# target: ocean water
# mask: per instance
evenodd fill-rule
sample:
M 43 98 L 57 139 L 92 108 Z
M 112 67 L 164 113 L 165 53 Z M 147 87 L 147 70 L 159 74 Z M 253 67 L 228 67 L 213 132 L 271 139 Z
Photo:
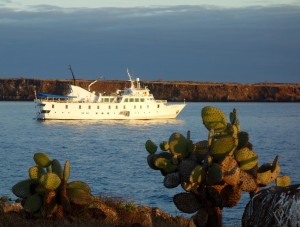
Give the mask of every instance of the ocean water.
M 134 203 L 158 207 L 174 215 L 191 216 L 181 213 L 172 202 L 172 198 L 176 193 L 184 191 L 179 187 L 172 189 L 166 189 L 163 185 L 163 177 L 160 173 L 149 168 L 146 161 L 147 153 L 143 145 L 147 139 L 151 139 L 158 144 L 163 140 L 167 140 L 174 131 L 186 134 L 187 130 L 191 130 L 191 138 L 194 142 L 206 139 L 209 132 L 203 126 L 200 115 L 201 109 L 205 106 L 210 105 L 220 108 L 228 115 L 233 108 L 237 109 L 242 131 L 250 132 L 250 141 L 253 145 L 253 150 L 259 154 L 259 163 L 272 162 L 276 155 L 280 155 L 281 174 L 286 174 L 291 176 L 293 183 L 299 183 L 300 137 L 300 103 L 189 103 L 176 120 L 120 121 L 35 121 L 35 107 L 33 102 L 0 102 L 0 196 L 7 195 L 13 199 L 17 198 L 11 193 L 11 187 L 18 182 L 28 177 L 28 168 L 35 164 L 32 158 L 35 152 L 47 152 L 52 159 L 57 158 L 62 164 L 69 159 L 71 163 L 71 180 L 81 180 L 87 182 L 91 187 L 93 195 L 105 195 L 123 198 Z M 224 224 L 239 224 L 241 219 L 244 208 L 249 199 L 248 193 L 243 193 L 242 199 L 236 207 L 224 209 L 223 220 Z

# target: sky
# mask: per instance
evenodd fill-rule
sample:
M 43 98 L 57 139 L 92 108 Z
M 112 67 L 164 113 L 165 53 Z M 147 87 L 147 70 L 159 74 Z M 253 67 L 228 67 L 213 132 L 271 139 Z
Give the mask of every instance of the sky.
M 84 1 L 74 0 L 0 0 L 0 78 L 21 78 L 71 79 L 72 77 L 68 69 L 71 64 L 76 78 L 93 80 L 101 77 L 110 80 L 127 80 L 126 69 L 128 68 L 134 77 L 138 77 L 143 80 L 218 82 L 256 83 L 265 82 L 290 83 L 300 83 L 300 1 L 290 0 L 229 0 L 210 1 L 206 0 L 150 0 L 128 1 L 114 0 L 106 1 L 88 0 Z

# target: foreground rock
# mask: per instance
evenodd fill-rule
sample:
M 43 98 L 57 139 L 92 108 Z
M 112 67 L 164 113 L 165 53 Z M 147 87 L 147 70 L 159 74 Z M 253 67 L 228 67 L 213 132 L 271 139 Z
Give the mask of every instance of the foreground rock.
M 185 226 L 194 227 L 194 224 L 189 220 L 182 217 L 173 217 L 161 210 L 157 208 L 142 206 L 135 207 L 135 205 L 131 203 L 127 203 L 117 200 L 109 198 L 97 198 L 89 208 L 84 210 L 73 208 L 72 214 L 64 218 L 53 217 L 49 218 L 29 217 L 24 211 L 20 203 L 10 203 L 0 202 L 0 226 L 52 226 L 108 226 L 116 226 L 121 227 L 132 226 L 136 227 L 169 226 Z
M 245 209 L 242 220 L 242 225 L 245 226 L 263 226 L 261 227 L 270 226 L 300 226 L 300 184 L 286 187 L 273 187 L 259 191 L 248 203 Z

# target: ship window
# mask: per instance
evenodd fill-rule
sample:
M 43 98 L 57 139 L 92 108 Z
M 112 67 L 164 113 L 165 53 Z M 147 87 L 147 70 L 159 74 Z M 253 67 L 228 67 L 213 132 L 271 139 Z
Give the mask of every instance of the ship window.
M 129 99 L 130 102 L 134 102 L 134 99 L 132 98 Z
M 65 109 L 68 109 L 68 105 L 65 105 Z
M 140 109 L 142 109 L 142 105 L 141 104 Z
M 139 102 L 139 98 L 135 98 L 135 102 Z
M 125 97 L 124 102 L 128 102 L 128 98 L 126 98 Z
M 147 109 L 149 109 L 149 105 L 147 105 Z
M 141 98 L 140 101 L 143 102 L 145 101 L 144 98 Z
M 124 104 L 123 109 L 126 109 L 126 106 Z
M 109 102 L 109 98 L 104 98 L 104 102 Z
M 81 109 L 81 105 L 79 105 L 79 109 Z
M 111 106 L 109 104 L 108 108 L 111 109 Z
M 52 104 L 52 108 L 54 108 L 54 104 Z
M 88 109 L 91 109 L 91 106 L 89 104 Z
M 115 109 L 118 109 L 118 106 L 116 104 Z
M 134 109 L 136 109 L 136 106 L 134 106 Z
M 161 106 L 158 104 L 157 107 L 158 108 Z
M 99 105 L 98 104 L 97 109 L 99 109 Z
M 114 98 L 110 98 L 110 102 L 113 102 Z

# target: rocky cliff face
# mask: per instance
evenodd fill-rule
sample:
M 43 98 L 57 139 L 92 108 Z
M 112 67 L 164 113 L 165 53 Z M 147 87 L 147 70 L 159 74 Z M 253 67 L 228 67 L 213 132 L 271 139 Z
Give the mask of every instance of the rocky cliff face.
M 168 81 L 142 81 L 141 85 L 149 88 L 154 95 L 156 99 L 163 99 L 171 101 L 177 101 L 206 102 L 300 102 L 300 84 L 285 84 L 271 83 L 249 84 L 227 83 L 214 83 L 186 82 L 176 81 L 172 82 Z M 71 80 L 51 80 L 29 79 L 20 78 L 18 79 L 0 79 L 0 100 L 25 101 L 29 101 L 34 99 L 36 93 L 66 94 L 68 90 L 68 85 L 74 82 Z M 114 93 L 117 89 L 121 90 L 131 85 L 128 81 L 99 81 L 91 86 L 91 90 L 94 91 L 104 93 Z M 92 81 L 86 80 L 77 80 L 75 84 L 86 89 Z

